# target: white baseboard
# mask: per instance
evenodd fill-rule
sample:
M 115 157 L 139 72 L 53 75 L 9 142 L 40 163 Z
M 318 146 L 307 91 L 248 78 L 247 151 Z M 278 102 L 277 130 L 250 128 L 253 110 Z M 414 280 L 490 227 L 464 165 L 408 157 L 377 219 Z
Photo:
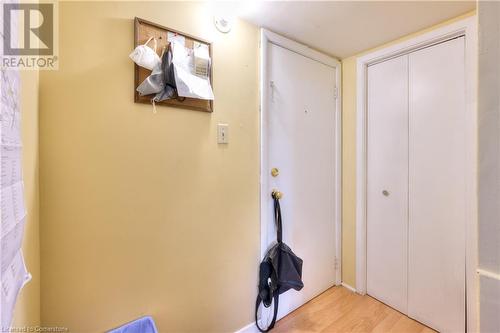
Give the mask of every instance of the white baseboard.
M 498 315 L 500 312 L 500 275 L 494 272 L 482 271 L 480 272 L 480 303 L 479 308 L 481 309 L 480 316 L 480 328 L 481 332 L 500 332 L 500 322 L 498 319 Z
M 481 269 L 477 269 L 477 273 L 481 276 L 483 276 L 498 280 L 500 280 L 500 274 L 486 270 Z
M 342 282 L 341 285 L 347 289 L 355 293 L 357 293 L 357 290 L 355 288 L 344 282 Z
M 256 326 L 254 322 L 251 323 L 236 331 L 235 333 L 260 333 Z

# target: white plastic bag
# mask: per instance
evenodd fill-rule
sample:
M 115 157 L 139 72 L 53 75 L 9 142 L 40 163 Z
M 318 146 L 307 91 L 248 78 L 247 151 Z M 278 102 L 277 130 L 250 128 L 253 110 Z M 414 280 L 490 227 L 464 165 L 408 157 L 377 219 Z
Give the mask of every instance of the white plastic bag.
M 147 69 L 152 70 L 157 66 L 161 65 L 161 60 L 156 51 L 157 47 L 157 43 L 156 38 L 150 37 L 145 44 L 137 46 L 132 52 L 129 56 L 136 64 Z M 154 42 L 154 49 L 147 46 L 147 45 L 152 39 Z
M 185 97 L 208 100 L 213 100 L 214 96 L 208 75 L 206 77 L 195 75 L 193 54 L 192 54 L 180 43 L 176 41 L 172 41 L 172 63 L 174 67 L 175 79 L 178 96 Z
M 135 89 L 139 92 L 140 96 L 155 94 L 163 90 L 164 86 L 164 82 L 163 73 L 161 66 L 157 65 L 152 71 L 152 73 Z

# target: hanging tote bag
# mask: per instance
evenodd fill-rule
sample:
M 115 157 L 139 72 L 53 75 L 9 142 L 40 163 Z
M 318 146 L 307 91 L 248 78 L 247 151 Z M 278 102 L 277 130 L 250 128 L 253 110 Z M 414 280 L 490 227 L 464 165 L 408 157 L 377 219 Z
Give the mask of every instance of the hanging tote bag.
M 255 316 L 256 326 L 260 332 L 267 332 L 274 327 L 277 317 L 279 301 L 279 295 L 291 289 L 300 290 L 304 287 L 302 280 L 302 270 L 303 260 L 294 254 L 292 250 L 286 244 L 282 242 L 282 220 L 279 199 L 273 192 L 274 206 L 274 215 L 277 231 L 277 243 L 270 248 L 260 265 L 259 274 L 259 289 L 256 301 Z M 275 307 L 268 317 L 262 314 L 266 308 L 271 308 L 271 304 Z M 261 318 L 259 318 L 259 308 L 261 308 Z
M 158 67 L 161 63 L 161 59 L 156 52 L 157 47 L 157 43 L 156 38 L 151 37 L 142 45 L 138 45 L 130 54 L 129 56 L 137 65 L 152 71 L 157 65 Z M 153 39 L 154 45 L 153 49 L 146 45 Z

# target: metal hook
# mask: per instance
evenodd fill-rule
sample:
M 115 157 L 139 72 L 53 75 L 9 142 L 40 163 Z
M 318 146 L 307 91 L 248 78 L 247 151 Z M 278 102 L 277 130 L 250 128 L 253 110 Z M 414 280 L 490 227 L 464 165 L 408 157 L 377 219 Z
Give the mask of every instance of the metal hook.
M 274 81 L 270 81 L 271 93 L 271 101 L 274 102 L 274 93 L 275 85 Z

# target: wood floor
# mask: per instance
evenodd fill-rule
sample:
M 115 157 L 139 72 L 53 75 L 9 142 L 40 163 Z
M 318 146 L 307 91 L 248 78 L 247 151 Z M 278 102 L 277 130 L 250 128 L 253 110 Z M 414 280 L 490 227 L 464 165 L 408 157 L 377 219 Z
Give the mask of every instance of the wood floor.
M 340 332 L 344 333 L 348 332 L 413 333 L 430 333 L 435 331 L 393 309 L 371 297 L 358 295 L 343 287 L 333 287 L 285 317 L 277 323 L 273 332 L 326 332 L 331 333 Z

